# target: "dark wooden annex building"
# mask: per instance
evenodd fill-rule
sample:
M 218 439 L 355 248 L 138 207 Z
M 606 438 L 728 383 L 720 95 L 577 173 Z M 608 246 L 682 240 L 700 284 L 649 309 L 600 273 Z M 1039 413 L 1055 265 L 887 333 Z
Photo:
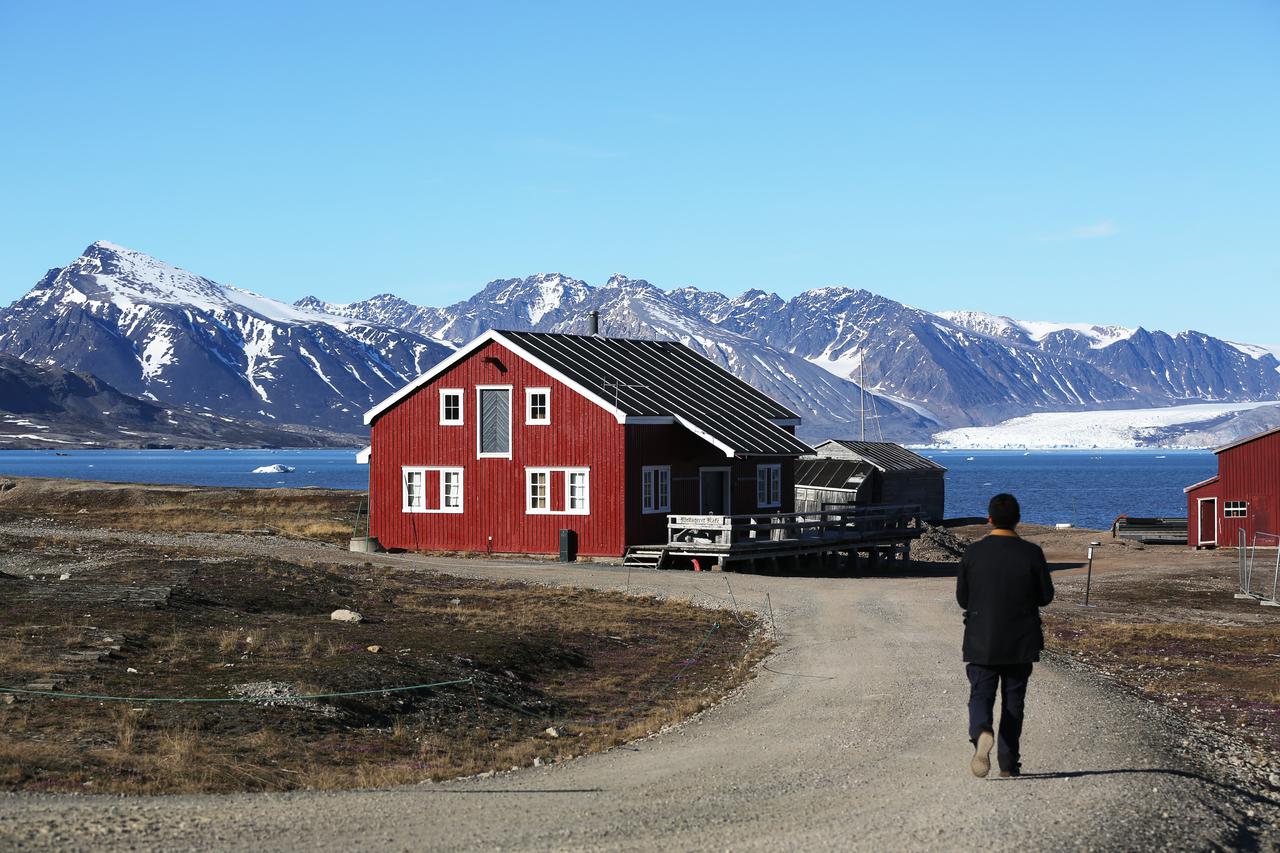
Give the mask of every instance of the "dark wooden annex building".
M 884 505 L 898 506 L 915 505 L 921 507 L 921 517 L 932 522 L 942 521 L 945 511 L 945 467 L 894 443 L 833 439 L 817 444 L 814 455 L 796 461 L 796 511 L 821 511 L 823 504 Z

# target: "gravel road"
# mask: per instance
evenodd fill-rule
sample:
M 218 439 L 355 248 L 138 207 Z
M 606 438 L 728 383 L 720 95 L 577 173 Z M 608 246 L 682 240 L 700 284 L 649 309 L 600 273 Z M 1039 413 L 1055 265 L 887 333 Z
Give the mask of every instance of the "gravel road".
M 0 849 L 192 850 L 651 849 L 1026 850 L 1280 849 L 1280 805 L 1184 746 L 1179 722 L 1154 705 L 1121 693 L 1081 669 L 1052 659 L 1037 667 L 1029 692 L 1023 778 L 978 780 L 969 775 L 965 715 L 967 687 L 959 657 L 960 623 L 949 578 L 800 579 L 650 571 L 630 576 L 632 590 L 728 604 L 727 577 L 742 608 L 764 610 L 766 594 L 776 617 L 779 646 L 752 683 L 730 699 L 679 728 L 610 752 L 547 767 L 404 789 L 350 792 L 135 798 L 11 795 L 0 797 Z M 618 567 L 370 557 L 273 541 L 207 536 L 197 539 L 212 551 L 263 551 L 307 558 L 386 561 L 415 571 L 430 567 L 461 575 L 621 588 L 628 576 Z

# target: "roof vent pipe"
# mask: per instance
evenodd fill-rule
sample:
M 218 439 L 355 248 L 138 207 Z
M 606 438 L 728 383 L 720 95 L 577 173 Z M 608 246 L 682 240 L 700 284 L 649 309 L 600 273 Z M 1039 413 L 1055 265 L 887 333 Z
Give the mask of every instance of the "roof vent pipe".
M 593 336 L 597 336 L 600 334 L 599 329 L 599 311 L 594 310 L 589 313 L 588 333 Z

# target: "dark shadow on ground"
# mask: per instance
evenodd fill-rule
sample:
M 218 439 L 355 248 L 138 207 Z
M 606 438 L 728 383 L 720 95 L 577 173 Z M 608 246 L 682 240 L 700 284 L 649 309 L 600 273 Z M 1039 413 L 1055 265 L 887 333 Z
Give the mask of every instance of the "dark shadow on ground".
M 470 790 L 440 787 L 429 787 L 424 790 L 430 793 L 453 794 L 576 794 L 603 793 L 607 790 L 598 787 L 590 788 L 537 789 L 524 789 L 514 788 Z
M 1201 774 L 1189 771 L 1169 768 L 1118 768 L 1116 769 L 1044 772 L 1038 773 L 1025 773 L 1016 778 L 997 780 L 1012 782 L 1023 780 L 1054 780 L 1119 775 L 1163 775 L 1199 781 L 1218 789 L 1229 792 L 1258 805 L 1280 806 L 1280 800 L 1233 784 L 1221 782 Z

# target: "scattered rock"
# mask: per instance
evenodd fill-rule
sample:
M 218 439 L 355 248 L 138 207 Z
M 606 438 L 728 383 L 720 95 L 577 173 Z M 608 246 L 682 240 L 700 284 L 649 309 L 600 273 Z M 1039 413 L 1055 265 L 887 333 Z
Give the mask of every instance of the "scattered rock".
M 450 604 L 454 606 L 457 606 L 461 604 L 461 600 L 458 598 L 455 598 L 451 599 Z
M 558 728 L 554 726 L 546 728 L 545 732 L 548 736 L 554 738 L 558 738 L 562 736 L 562 731 Z
M 126 667 L 126 673 L 133 674 L 137 674 L 138 670 L 137 669 L 132 667 L 128 667 L 127 669 Z
M 58 580 L 63 581 L 68 580 L 72 577 L 70 573 L 61 573 Z
M 331 621 L 335 621 L 351 623 L 358 623 L 363 621 L 363 617 L 360 613 L 347 609 L 339 609 L 332 612 L 330 617 Z
M 912 560 L 930 562 L 948 562 L 957 561 L 962 557 L 970 542 L 947 529 L 924 522 L 922 526 L 924 531 L 911 547 Z
M 535 757 L 533 760 L 533 767 L 539 767 L 544 766 L 545 763 L 541 757 Z
M 0 704 L 9 705 L 15 704 L 16 696 L 11 693 L 0 694 Z
M 380 653 L 382 646 L 374 644 L 367 647 L 367 651 L 371 653 L 376 654 Z

